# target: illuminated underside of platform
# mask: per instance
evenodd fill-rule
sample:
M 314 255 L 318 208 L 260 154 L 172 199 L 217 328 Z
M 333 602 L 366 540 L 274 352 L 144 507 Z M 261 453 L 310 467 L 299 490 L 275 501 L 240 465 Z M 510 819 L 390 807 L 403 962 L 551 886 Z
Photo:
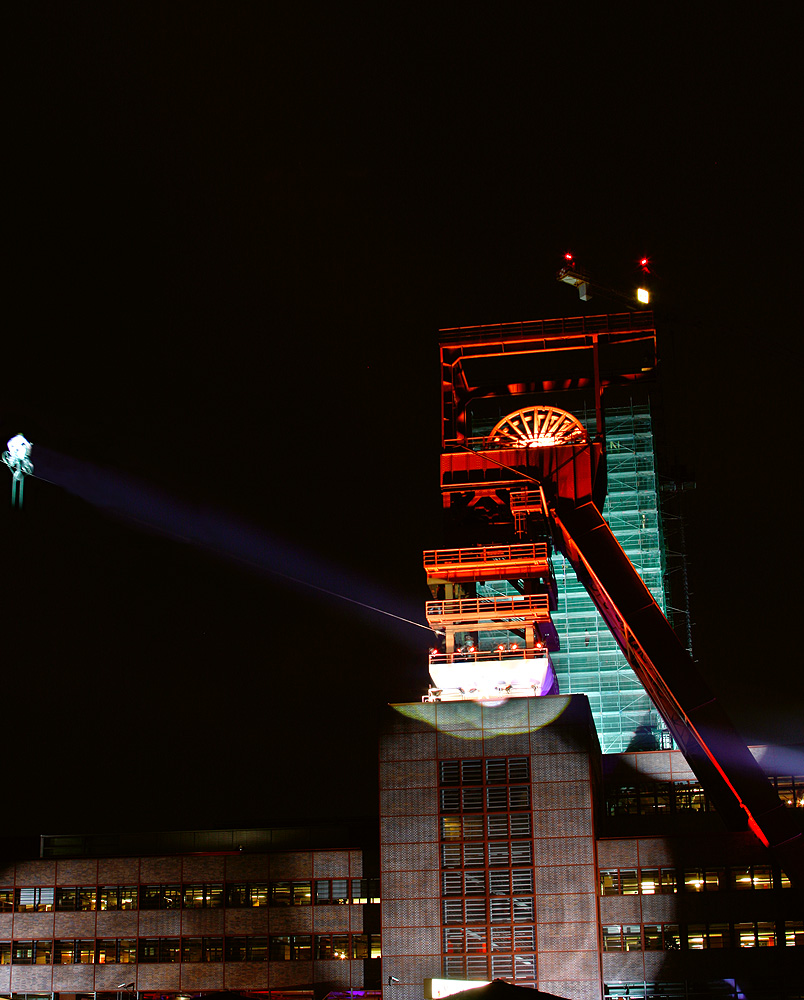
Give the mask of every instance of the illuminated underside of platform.
M 524 650 L 521 656 L 503 658 L 495 654 L 435 654 L 430 661 L 430 674 L 433 686 L 423 700 L 429 701 L 487 700 L 511 697 L 531 697 L 557 693 L 556 678 L 550 658 L 543 650 Z

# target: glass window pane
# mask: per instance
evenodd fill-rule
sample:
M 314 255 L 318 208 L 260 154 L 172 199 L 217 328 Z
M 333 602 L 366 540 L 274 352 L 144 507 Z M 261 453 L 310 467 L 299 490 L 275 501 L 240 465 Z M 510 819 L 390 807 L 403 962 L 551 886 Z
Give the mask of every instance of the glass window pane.
M 76 961 L 82 964 L 93 964 L 95 959 L 95 944 L 94 940 L 80 940 L 76 942 Z
M 56 940 L 54 943 L 54 964 L 73 964 L 75 961 L 75 942 L 72 940 Z
M 687 947 L 691 950 L 701 950 L 707 947 L 706 938 L 706 926 L 703 924 L 689 924 L 687 931 Z
M 77 888 L 57 888 L 55 891 L 55 909 L 58 911 L 74 911 L 76 908 L 77 894 Z
M 637 874 L 635 870 L 620 870 L 621 890 L 622 894 L 637 894 L 639 890 L 639 884 L 637 878 Z
M 624 949 L 627 951 L 642 951 L 641 934 L 641 930 L 639 926 L 631 925 L 625 925 L 623 928 L 623 935 Z
M 644 946 L 645 950 L 663 950 L 661 925 L 651 925 L 647 924 L 643 926 L 644 938 Z
M 223 961 L 223 937 L 211 937 L 204 939 L 203 949 L 204 961 L 209 962 L 219 962 Z
M 708 948 L 726 948 L 730 947 L 730 936 L 729 925 L 726 923 L 714 923 L 709 925 L 708 930 Z
M 659 870 L 655 868 L 644 868 L 640 870 L 640 890 L 642 894 L 655 894 L 660 891 L 660 885 Z
M 622 938 L 622 929 L 620 925 L 603 926 L 603 950 L 608 952 L 613 951 L 623 951 Z
M 311 885 L 311 881 L 294 881 L 292 885 L 292 899 L 293 905 L 310 905 L 312 901 Z
M 761 921 L 757 923 L 757 943 L 759 947 L 773 947 L 776 943 L 775 924 L 772 922 Z
M 267 937 L 251 937 L 247 939 L 247 959 L 250 961 L 268 961 L 268 941 Z
M 98 964 L 115 964 L 117 960 L 117 943 L 116 939 L 98 939 L 97 944 L 97 960 Z
M 120 939 L 118 942 L 118 961 L 124 964 L 135 963 L 137 959 L 137 943 L 136 939 Z
M 182 963 L 202 962 L 202 938 L 198 937 L 184 937 L 182 940 Z

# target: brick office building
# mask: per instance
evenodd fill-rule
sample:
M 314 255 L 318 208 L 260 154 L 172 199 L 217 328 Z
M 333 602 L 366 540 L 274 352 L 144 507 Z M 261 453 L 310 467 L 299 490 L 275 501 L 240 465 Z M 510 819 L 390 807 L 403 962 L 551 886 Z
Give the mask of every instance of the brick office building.
M 196 832 L 136 837 L 42 837 L 42 858 L 19 861 L 0 870 L 0 994 L 31 997 L 112 995 L 116 997 L 177 996 L 224 990 L 253 991 L 276 997 L 314 998 L 332 992 L 365 991 L 379 986 L 379 883 L 367 868 L 364 848 L 290 846 L 309 843 L 349 844 L 365 837 L 324 829 Z

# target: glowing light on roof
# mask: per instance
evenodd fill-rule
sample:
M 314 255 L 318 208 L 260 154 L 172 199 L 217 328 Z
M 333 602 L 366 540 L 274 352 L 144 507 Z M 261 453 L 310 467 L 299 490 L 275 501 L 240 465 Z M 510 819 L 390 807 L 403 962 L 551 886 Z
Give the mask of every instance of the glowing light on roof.
M 637 298 L 639 302 L 644 304 L 648 304 L 650 300 L 650 294 L 648 290 L 641 287 L 637 289 Z

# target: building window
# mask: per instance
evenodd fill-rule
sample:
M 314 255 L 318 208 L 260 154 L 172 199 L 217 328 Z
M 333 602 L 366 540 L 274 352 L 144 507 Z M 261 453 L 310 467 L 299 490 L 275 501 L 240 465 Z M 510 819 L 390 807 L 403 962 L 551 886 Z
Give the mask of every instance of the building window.
M 350 956 L 354 959 L 358 959 L 381 958 L 380 934 L 351 934 L 351 943 Z
M 312 935 L 272 935 L 269 939 L 269 960 L 283 961 L 288 960 L 306 960 L 312 958 Z
M 98 964 L 113 964 L 117 963 L 117 939 L 97 939 L 96 960 Z M 58 957 L 54 960 L 58 963 Z
M 139 898 L 140 910 L 146 910 L 178 909 L 181 904 L 181 886 L 174 884 L 169 885 L 145 885 L 140 887 Z
M 210 908 L 221 908 L 224 904 L 223 883 L 205 883 L 203 884 L 192 884 L 184 885 L 182 889 L 182 906 L 187 909 Z
M 788 921 L 784 921 L 784 944 L 789 947 L 804 947 L 804 921 L 800 920 L 796 921 Z
M 780 798 L 783 803 L 790 808 L 804 808 L 804 776 L 780 776 L 773 779 L 776 788 Z
M 343 934 L 339 935 L 315 935 L 315 958 L 320 960 L 335 959 L 346 959 L 349 955 L 349 936 Z
M 6 889 L 0 889 L 0 913 L 5 912 L 12 912 L 14 908 L 14 890 L 10 888 Z
M 57 887 L 55 891 L 55 910 L 60 911 L 92 911 L 96 910 L 97 892 L 96 887 Z
M 268 956 L 268 937 L 244 937 L 226 937 L 225 942 L 225 951 L 226 961 L 238 962 L 247 961 L 266 961 Z
M 727 888 L 726 870 L 722 868 L 694 868 L 683 870 L 683 884 L 685 891 L 692 892 L 715 891 Z
M 270 883 L 270 906 L 291 906 L 312 905 L 312 886 L 310 880 L 304 881 L 274 881 Z
M 8 965 L 11 961 L 11 941 L 0 941 L 0 965 Z
M 441 859 L 443 944 L 443 968 L 449 978 L 504 978 L 533 983 L 536 973 L 535 952 L 530 774 L 528 757 L 440 761 Z
M 603 927 L 602 939 L 604 952 L 616 951 L 642 951 L 641 928 L 637 925 L 609 925 Z
M 138 906 L 138 886 L 100 886 L 98 892 L 98 910 L 136 910 Z
M 712 924 L 690 924 L 687 928 L 687 947 L 691 950 L 730 948 L 731 944 L 730 929 L 728 923 L 714 923 Z
M 199 962 L 223 962 L 223 939 L 219 937 L 186 937 L 181 939 L 181 961 L 186 963 Z
M 137 939 L 120 939 L 117 944 L 118 950 L 118 962 L 122 964 L 128 964 L 135 963 L 137 959 Z
M 380 902 L 380 881 L 378 877 L 367 878 L 351 879 L 351 900 L 352 904 L 371 904 Z
M 12 964 L 28 965 L 37 964 L 52 964 L 53 941 L 49 940 L 18 940 L 12 942 Z
M 338 879 L 316 880 L 314 884 L 315 888 L 315 905 L 345 904 L 350 901 L 349 880 L 344 878 Z
M 676 951 L 680 949 L 680 933 L 678 924 L 645 924 L 643 930 L 644 951 Z
M 269 902 L 269 888 L 268 883 L 226 883 L 226 892 L 227 906 L 233 908 L 246 908 L 267 906 Z
M 20 888 L 15 890 L 15 909 L 19 912 L 43 912 L 52 911 L 54 907 L 54 888 Z
M 744 867 L 731 869 L 731 888 L 736 890 L 759 889 L 772 889 L 772 874 L 770 866 L 746 866 Z
M 180 961 L 181 953 L 180 938 L 139 938 L 138 946 L 139 962 L 144 964 L 161 963 L 176 963 Z

